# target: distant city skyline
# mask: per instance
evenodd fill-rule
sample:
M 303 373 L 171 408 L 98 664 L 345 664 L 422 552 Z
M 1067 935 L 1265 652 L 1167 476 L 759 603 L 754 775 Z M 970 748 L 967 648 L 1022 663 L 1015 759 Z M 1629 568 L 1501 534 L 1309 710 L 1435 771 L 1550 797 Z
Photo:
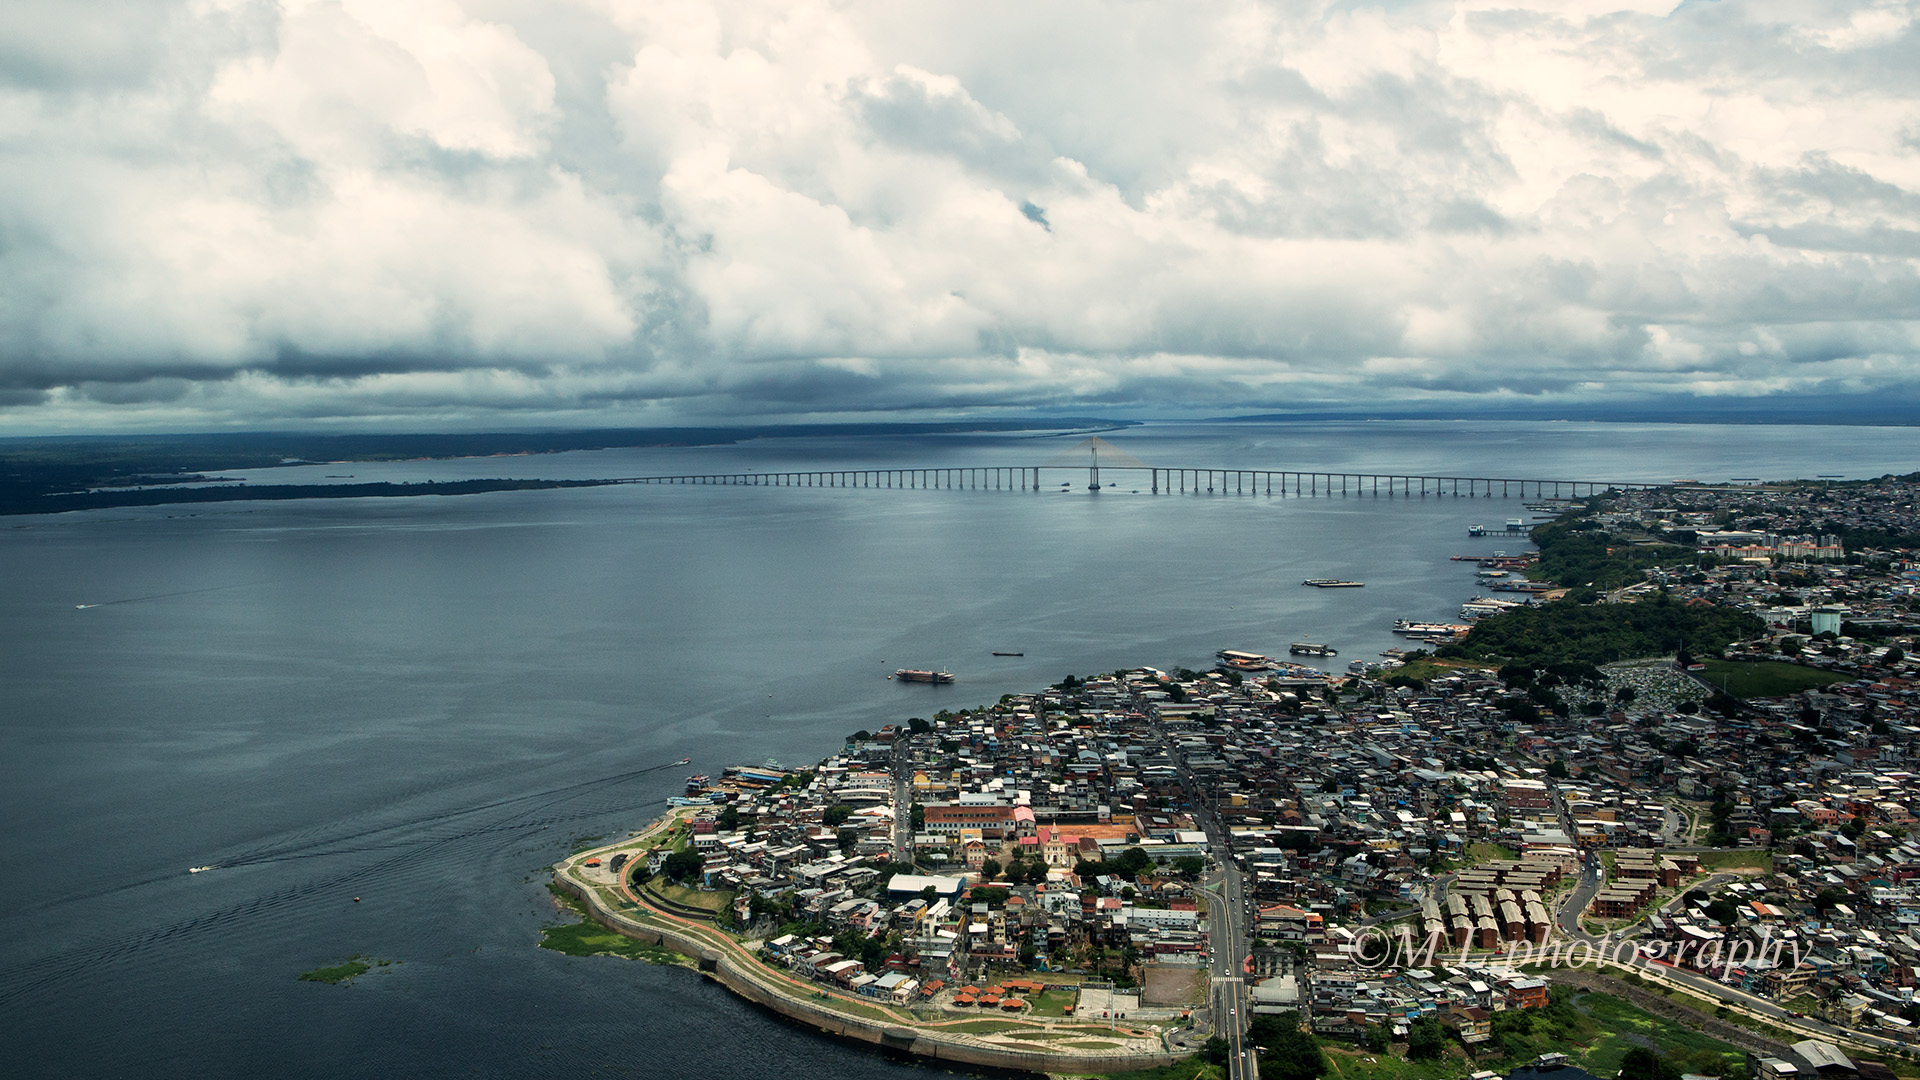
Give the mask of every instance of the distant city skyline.
M 643 3 L 617 0 L 122 0 L 13 0 L 0 25 L 0 435 L 252 428 L 459 430 L 1057 414 L 1141 419 L 1282 413 L 1901 422 L 1920 413 L 1920 11 L 1908 4 L 1495 0 L 1360 5 Z

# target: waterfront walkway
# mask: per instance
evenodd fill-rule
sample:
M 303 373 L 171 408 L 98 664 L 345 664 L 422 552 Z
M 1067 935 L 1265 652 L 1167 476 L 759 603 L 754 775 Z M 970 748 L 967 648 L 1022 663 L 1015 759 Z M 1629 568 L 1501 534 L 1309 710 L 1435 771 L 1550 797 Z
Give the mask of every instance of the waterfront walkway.
M 746 980 L 760 995 L 721 977 L 732 989 L 786 1013 L 775 1000 L 813 1014 L 829 1012 L 849 1026 L 868 1026 L 891 1037 L 907 1033 L 954 1047 L 969 1047 L 983 1055 L 1042 1056 L 1055 1072 L 1079 1058 L 1099 1067 L 1089 1071 L 1111 1071 L 1115 1057 L 1137 1059 L 1136 1067 L 1149 1067 L 1168 1060 L 1168 1045 L 1159 1030 L 1151 1027 L 1113 1027 L 1064 1019 L 1001 1014 L 957 1015 L 949 1019 L 930 1019 L 890 1003 L 854 995 L 799 978 L 765 962 L 758 952 L 707 922 L 657 906 L 646 891 L 632 889 L 625 876 L 584 865 L 590 857 L 605 861 L 615 852 L 642 849 L 678 823 L 678 813 L 658 821 L 639 836 L 573 855 L 554 868 L 558 879 L 572 891 L 595 896 L 601 902 L 589 904 L 599 922 L 619 932 L 648 941 L 663 931 L 698 946 L 703 970 L 718 970 L 724 962 L 724 975 Z

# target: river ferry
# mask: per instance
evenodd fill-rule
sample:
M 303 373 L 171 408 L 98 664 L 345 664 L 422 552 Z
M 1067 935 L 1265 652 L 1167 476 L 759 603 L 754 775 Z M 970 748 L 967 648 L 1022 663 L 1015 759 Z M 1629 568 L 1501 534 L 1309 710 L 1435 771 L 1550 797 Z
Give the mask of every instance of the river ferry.
M 1294 642 L 1289 645 L 1289 652 L 1294 655 L 1303 655 L 1321 657 L 1330 657 L 1337 656 L 1337 650 L 1328 644 L 1307 642 Z

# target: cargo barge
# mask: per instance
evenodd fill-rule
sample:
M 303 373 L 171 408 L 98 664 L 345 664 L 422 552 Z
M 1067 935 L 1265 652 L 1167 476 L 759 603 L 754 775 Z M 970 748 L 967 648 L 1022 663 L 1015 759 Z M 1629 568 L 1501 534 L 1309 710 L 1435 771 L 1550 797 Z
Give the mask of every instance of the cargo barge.
M 953 674 L 947 672 L 916 669 L 897 669 L 892 678 L 906 682 L 937 684 L 951 684 L 954 680 Z

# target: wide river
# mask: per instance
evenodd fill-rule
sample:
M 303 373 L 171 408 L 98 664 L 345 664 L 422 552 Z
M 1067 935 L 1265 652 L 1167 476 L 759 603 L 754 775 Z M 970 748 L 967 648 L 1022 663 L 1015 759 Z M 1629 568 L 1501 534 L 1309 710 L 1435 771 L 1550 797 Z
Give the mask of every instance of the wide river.
M 1514 499 L 1148 495 L 1117 487 L 1059 492 L 623 487 L 434 498 L 207 504 L 0 520 L 0 1074 L 12 1077 L 552 1076 L 907 1077 L 920 1071 L 778 1022 L 682 969 L 546 953 L 533 944 L 552 912 L 543 871 L 577 839 L 641 826 L 690 773 L 767 760 L 812 763 L 854 731 L 1134 664 L 1204 667 L 1220 647 L 1276 652 L 1303 636 L 1333 642 L 1346 660 L 1375 658 L 1395 617 L 1452 619 L 1473 588 L 1471 568 L 1448 555 L 1522 546 L 1501 536 L 1468 541 L 1466 526 L 1531 515 Z M 1920 429 L 1396 422 L 1298 425 L 1153 425 L 1107 436 L 1151 464 L 1649 480 L 1880 474 L 1920 468 Z M 252 480 L 582 477 L 734 470 L 1040 464 L 1078 439 L 993 436 L 755 441 L 734 446 L 260 470 Z M 297 974 L 357 954 L 399 961 L 344 988 L 298 981 Z M 904 686 L 885 677 L 899 666 L 938 666 L 959 676 L 952 687 Z M 1356 577 L 1365 589 L 1306 590 L 1306 576 Z

